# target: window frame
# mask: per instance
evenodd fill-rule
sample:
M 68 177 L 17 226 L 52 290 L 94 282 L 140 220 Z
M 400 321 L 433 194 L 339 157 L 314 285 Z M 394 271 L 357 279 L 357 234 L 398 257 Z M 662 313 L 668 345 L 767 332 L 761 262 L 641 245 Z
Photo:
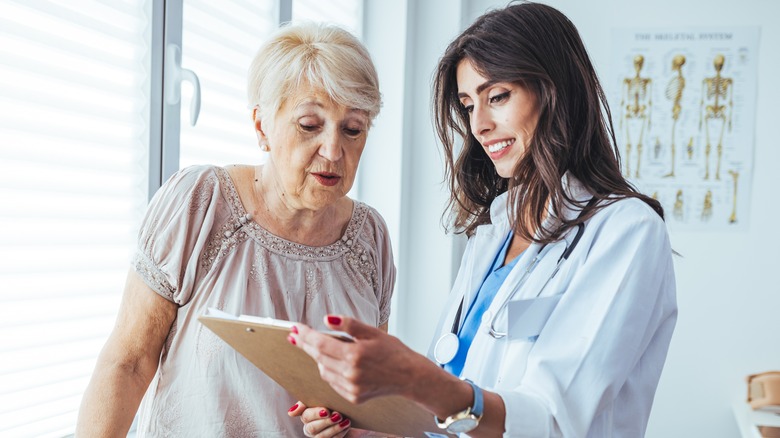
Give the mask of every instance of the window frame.
M 165 78 L 168 73 L 166 59 L 167 54 L 165 48 L 173 44 L 184 50 L 182 46 L 183 20 L 183 0 L 152 0 L 152 35 L 150 109 L 149 166 L 148 199 L 150 200 L 163 183 L 180 168 L 180 147 L 181 99 L 175 103 L 170 103 L 165 100 L 166 90 Z M 277 26 L 292 20 L 292 5 L 294 0 L 277 0 Z

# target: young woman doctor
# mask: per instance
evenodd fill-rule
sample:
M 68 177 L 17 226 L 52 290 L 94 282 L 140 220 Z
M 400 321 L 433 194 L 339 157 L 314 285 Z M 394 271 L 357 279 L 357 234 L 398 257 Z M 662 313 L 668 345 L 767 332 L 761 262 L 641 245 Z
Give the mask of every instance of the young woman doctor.
M 438 65 L 434 89 L 436 126 L 445 151 L 455 229 L 470 236 L 461 267 L 427 359 L 380 330 L 338 314 L 326 317 L 329 328 L 351 332 L 357 342 L 345 344 L 300 325 L 290 340 L 318 361 L 322 377 L 345 398 L 355 402 L 392 394 L 408 397 L 435 416 L 442 430 L 475 436 L 550 437 L 643 437 L 677 315 L 671 250 L 660 203 L 637 192 L 621 175 L 613 127 L 604 93 L 576 28 L 563 14 L 547 5 L 523 3 L 485 14 L 450 44 Z M 298 406 L 289 415 L 301 415 L 307 436 L 340 436 L 346 432 L 332 421 L 328 409 Z M 455 133 L 464 139 L 463 149 L 456 148 Z

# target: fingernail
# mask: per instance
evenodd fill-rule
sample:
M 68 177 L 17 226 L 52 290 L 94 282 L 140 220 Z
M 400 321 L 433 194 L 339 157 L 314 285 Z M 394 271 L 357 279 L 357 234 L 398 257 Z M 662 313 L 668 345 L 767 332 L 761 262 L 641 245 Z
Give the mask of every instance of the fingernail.
M 292 345 L 296 345 L 296 341 L 294 337 L 290 335 L 288 335 L 287 339 Z
M 349 419 L 345 419 L 339 423 L 339 425 L 341 428 L 345 428 L 349 426 L 350 425 L 350 421 Z
M 297 403 L 291 407 L 288 411 L 288 412 L 292 412 L 296 410 L 299 406 L 299 404 Z
M 296 326 L 292 326 L 291 331 L 292 333 L 297 334 L 299 333 L 297 328 Z
M 328 414 L 327 410 L 324 409 L 319 412 L 319 416 L 323 418 L 327 416 Z
M 341 421 L 342 419 L 341 415 L 338 413 L 333 413 L 330 418 L 332 422 L 336 423 Z
M 341 325 L 342 321 L 342 319 L 340 317 L 331 315 L 328 315 L 327 318 L 328 323 L 335 326 Z

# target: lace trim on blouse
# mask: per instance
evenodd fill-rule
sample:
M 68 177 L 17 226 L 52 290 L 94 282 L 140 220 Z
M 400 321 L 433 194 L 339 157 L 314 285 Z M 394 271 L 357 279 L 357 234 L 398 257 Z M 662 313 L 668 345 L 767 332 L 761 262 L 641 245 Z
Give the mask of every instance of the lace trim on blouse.
M 362 248 L 353 248 L 362 227 L 367 217 L 369 210 L 367 205 L 358 201 L 354 201 L 354 209 L 346 230 L 341 239 L 329 245 L 318 247 L 314 247 L 290 241 L 277 236 L 269 232 L 253 221 L 228 223 L 218 231 L 217 236 L 222 238 L 212 239 L 208 253 L 208 258 L 215 257 L 220 248 L 211 248 L 212 243 L 222 247 L 226 246 L 232 248 L 240 241 L 244 240 L 248 234 L 270 250 L 279 254 L 296 257 L 318 260 L 327 260 L 336 258 L 350 250 L 359 252 L 358 257 L 364 256 Z M 246 212 L 231 178 L 224 168 L 216 167 L 216 172 L 221 184 L 225 189 L 223 193 L 228 201 L 233 217 L 239 218 L 245 216 Z M 212 249 L 217 251 L 212 255 Z
M 214 195 L 215 183 L 218 181 L 230 212 L 229 220 L 212 231 L 200 257 L 200 267 L 208 271 L 223 258 L 234 251 L 237 246 L 248 239 L 253 239 L 267 250 L 286 257 L 315 261 L 330 261 L 342 257 L 355 271 L 347 275 L 357 274 L 379 295 L 379 273 L 375 261 L 363 242 L 358 243 L 370 213 L 370 208 L 362 202 L 354 201 L 353 212 L 343 236 L 335 242 L 325 246 L 315 247 L 289 241 L 271 233 L 253 221 L 245 219 L 246 213 L 235 186 L 227 171 L 220 167 L 213 167 L 214 172 L 206 176 L 192 191 L 189 196 L 189 213 L 193 215 L 206 210 Z M 135 255 L 133 262 L 135 269 L 146 281 L 151 288 L 170 301 L 174 301 L 176 290 L 166 276 L 145 251 L 138 251 Z M 252 265 L 252 278 L 259 279 L 265 276 L 261 266 Z M 357 284 L 361 282 L 358 278 L 352 277 L 353 284 Z M 381 316 L 384 319 L 390 311 L 386 310 Z
M 161 270 L 151 261 L 148 256 L 141 251 L 136 251 L 133 261 L 133 265 L 135 270 L 148 284 L 152 289 L 165 298 L 170 301 L 174 301 L 174 296 L 175 290 Z

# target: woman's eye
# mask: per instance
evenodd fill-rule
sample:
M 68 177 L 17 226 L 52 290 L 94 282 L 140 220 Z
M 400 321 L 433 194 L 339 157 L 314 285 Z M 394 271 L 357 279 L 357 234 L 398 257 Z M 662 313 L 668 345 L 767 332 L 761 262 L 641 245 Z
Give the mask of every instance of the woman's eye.
M 318 125 L 310 125 L 301 123 L 299 125 L 301 129 L 302 130 L 306 132 L 312 132 L 316 131 L 319 127 Z
M 355 137 L 359 136 L 363 131 L 362 129 L 358 128 L 344 128 L 344 131 L 348 136 Z
M 471 114 L 473 111 L 473 105 L 463 105 L 463 109 L 469 114 Z
M 509 96 L 510 92 L 506 92 L 502 93 L 489 98 L 490 103 L 493 104 L 498 103 L 503 101 Z

